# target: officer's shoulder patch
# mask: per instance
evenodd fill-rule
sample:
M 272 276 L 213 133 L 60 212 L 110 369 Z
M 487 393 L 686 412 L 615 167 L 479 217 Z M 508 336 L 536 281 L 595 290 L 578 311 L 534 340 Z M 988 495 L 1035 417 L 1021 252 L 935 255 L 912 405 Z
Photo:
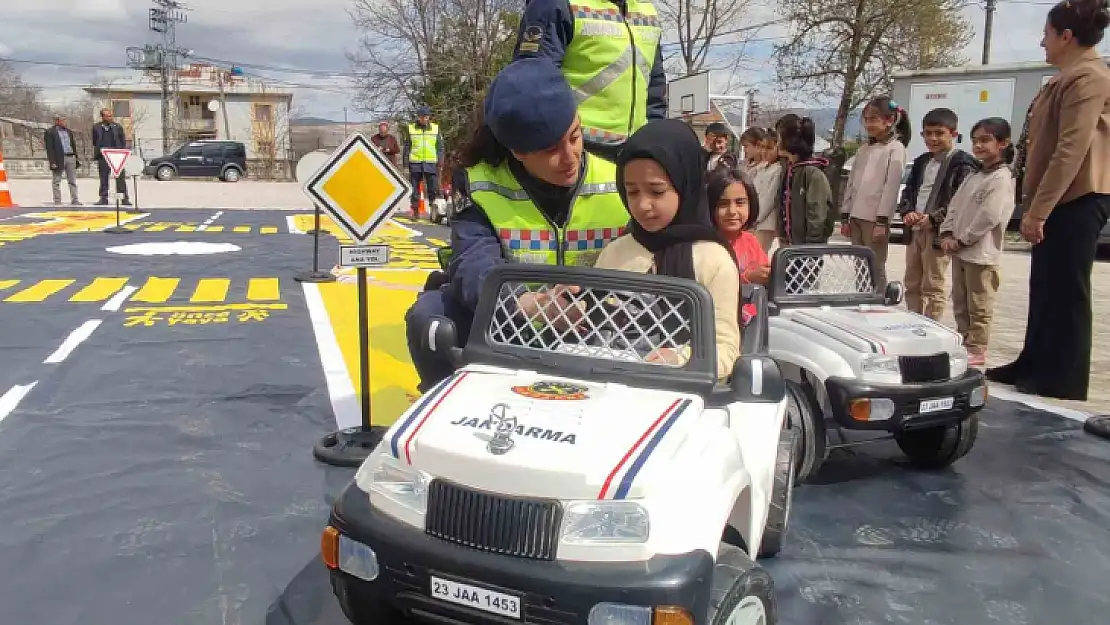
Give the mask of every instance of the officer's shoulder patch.
M 521 32 L 520 42 L 518 46 L 518 51 L 522 53 L 537 53 L 540 49 L 540 42 L 542 39 L 544 31 L 542 27 L 534 24 L 525 26 Z
M 523 30 L 522 40 L 529 42 L 538 42 L 542 39 L 543 33 L 543 29 L 537 25 L 529 25 Z

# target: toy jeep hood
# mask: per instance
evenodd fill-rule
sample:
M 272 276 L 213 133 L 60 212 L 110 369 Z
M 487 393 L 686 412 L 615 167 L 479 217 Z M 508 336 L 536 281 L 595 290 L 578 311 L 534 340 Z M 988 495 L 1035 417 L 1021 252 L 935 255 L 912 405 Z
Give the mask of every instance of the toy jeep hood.
M 384 441 L 393 456 L 437 477 L 475 488 L 511 495 L 564 499 L 627 498 L 642 496 L 654 473 L 666 467 L 702 411 L 702 401 L 699 397 L 611 384 L 597 384 L 497 369 L 471 368 L 461 371 L 421 399 L 398 422 Z
M 895 307 L 861 305 L 853 307 L 825 307 L 810 309 L 792 309 L 789 313 L 792 320 L 845 343 L 857 346 L 861 351 L 895 355 L 928 355 L 943 351 L 956 352 L 962 344 L 961 336 L 944 325 L 925 317 Z

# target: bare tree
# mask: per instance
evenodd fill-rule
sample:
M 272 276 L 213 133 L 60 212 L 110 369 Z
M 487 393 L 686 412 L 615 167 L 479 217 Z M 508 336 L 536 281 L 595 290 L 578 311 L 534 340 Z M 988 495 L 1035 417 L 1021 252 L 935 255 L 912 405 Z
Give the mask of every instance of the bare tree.
M 745 56 L 746 45 L 759 27 L 746 27 L 745 22 L 755 4 L 755 0 L 657 0 L 656 5 L 665 32 L 675 32 L 677 37 L 673 44 L 678 49 L 666 59 L 673 74 L 688 75 L 709 69 L 726 71 L 730 77 L 736 72 Z M 712 54 L 716 49 L 720 50 L 722 45 L 728 45 L 728 51 L 722 54 Z
M 4 61 L 0 61 L 0 110 L 6 116 L 29 121 L 48 121 L 50 114 L 48 108 L 41 103 L 39 88 L 25 82 L 12 65 Z
M 476 98 L 508 59 L 516 32 L 516 18 L 520 8 L 518 0 L 354 0 L 350 15 L 361 34 L 359 51 L 349 56 L 358 74 L 357 86 L 359 107 L 377 117 L 401 117 L 404 111 L 424 102 L 432 106 L 443 127 L 462 127 L 470 115 Z M 427 102 L 438 94 L 438 102 Z
M 792 22 L 792 32 L 784 43 L 775 46 L 779 82 L 802 90 L 817 98 L 838 97 L 837 114 L 831 143 L 835 148 L 843 145 L 846 121 L 849 114 L 872 97 L 890 90 L 892 72 L 903 69 L 922 69 L 963 63 L 960 52 L 970 39 L 972 32 L 968 20 L 961 15 L 964 0 L 779 0 L 780 13 Z

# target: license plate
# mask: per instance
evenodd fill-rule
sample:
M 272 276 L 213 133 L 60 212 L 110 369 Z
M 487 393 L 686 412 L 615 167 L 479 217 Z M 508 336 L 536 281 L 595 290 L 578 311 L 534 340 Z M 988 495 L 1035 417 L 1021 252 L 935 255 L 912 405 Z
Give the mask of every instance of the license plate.
M 924 414 L 952 409 L 954 402 L 954 397 L 947 397 L 945 398 L 923 400 L 920 402 L 919 413 Z
M 522 611 L 520 597 L 495 591 L 480 587 L 431 576 L 431 593 L 434 598 L 441 600 L 516 619 L 522 619 Z

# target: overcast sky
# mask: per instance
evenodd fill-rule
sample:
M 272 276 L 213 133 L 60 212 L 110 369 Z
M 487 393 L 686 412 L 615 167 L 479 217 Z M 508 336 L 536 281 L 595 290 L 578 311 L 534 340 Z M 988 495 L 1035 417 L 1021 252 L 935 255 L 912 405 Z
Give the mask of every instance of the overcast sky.
M 197 55 L 239 63 L 332 72 L 350 72 L 345 53 L 356 49 L 358 36 L 345 9 L 352 0 L 190 0 L 189 22 L 178 26 L 178 46 L 194 50 Z M 147 30 L 148 0 L 0 0 L 4 6 L 0 31 L 0 56 L 23 61 L 85 65 L 124 66 L 126 61 L 125 47 L 152 42 L 157 35 Z M 992 62 L 1044 60 L 1039 43 L 1044 17 L 1051 3 L 1046 0 L 999 0 L 994 29 Z M 352 120 L 359 118 L 345 93 L 345 79 L 252 69 L 256 73 L 278 79 L 295 93 L 295 107 L 304 114 L 341 120 L 346 105 Z M 80 87 L 101 78 L 128 73 L 120 70 L 16 63 L 27 81 L 43 86 L 51 104 L 81 97 Z M 750 60 L 745 63 L 751 83 L 765 93 L 773 90 L 773 67 L 767 61 L 774 38 L 784 32 L 772 26 L 759 33 L 764 40 L 748 46 Z M 983 10 L 976 5 L 966 10 L 977 30 L 967 52 L 968 59 L 977 64 L 981 57 Z M 753 22 L 774 18 L 773 10 L 761 9 L 753 13 Z M 718 52 L 729 48 L 714 46 Z

